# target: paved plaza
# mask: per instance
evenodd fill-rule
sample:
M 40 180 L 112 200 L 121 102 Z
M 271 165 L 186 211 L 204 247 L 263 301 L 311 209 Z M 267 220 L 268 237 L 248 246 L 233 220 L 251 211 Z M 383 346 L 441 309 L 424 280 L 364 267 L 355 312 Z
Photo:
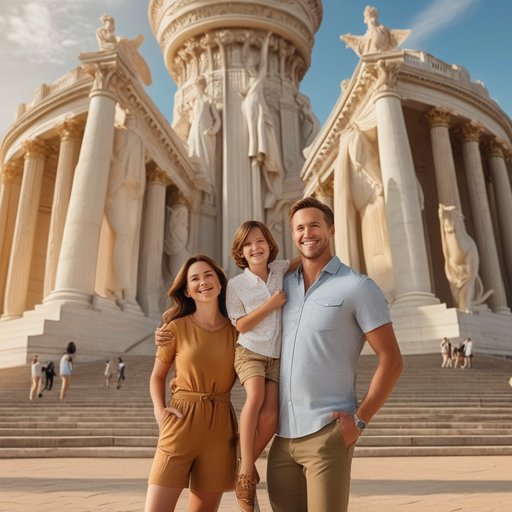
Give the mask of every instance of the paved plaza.
M 512 456 L 482 456 L 478 457 L 458 457 L 354 458 L 350 512 L 427 512 L 510 512 L 512 508 Z M 92 511 L 113 512 L 134 512 L 143 510 L 147 479 L 151 463 L 150 459 L 9 459 L 0 461 L 0 512 L 88 512 Z M 258 489 L 261 512 L 270 512 L 264 477 Z M 233 499 L 233 492 L 224 496 L 220 511 L 237 511 Z M 187 501 L 185 492 L 176 510 L 182 512 L 186 510 Z M 259 459 L 259 469 L 263 478 L 266 459 Z

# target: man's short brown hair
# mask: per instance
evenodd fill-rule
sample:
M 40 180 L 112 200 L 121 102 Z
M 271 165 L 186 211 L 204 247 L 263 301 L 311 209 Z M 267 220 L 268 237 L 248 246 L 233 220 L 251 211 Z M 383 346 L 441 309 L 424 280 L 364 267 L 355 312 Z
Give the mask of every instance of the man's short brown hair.
M 262 222 L 254 220 L 250 220 L 243 223 L 238 229 L 234 237 L 231 250 L 231 255 L 236 265 L 240 268 L 244 269 L 249 267 L 247 260 L 241 255 L 243 252 L 243 245 L 251 229 L 255 227 L 260 229 L 269 246 L 270 252 L 268 260 L 268 263 L 274 261 L 279 251 L 279 248 L 268 227 Z
M 334 216 L 333 212 L 330 207 L 320 201 L 314 197 L 308 196 L 297 201 L 292 205 L 289 211 L 288 218 L 291 227 L 292 225 L 293 217 L 298 210 L 309 208 L 316 208 L 322 211 L 324 219 L 329 229 L 334 223 Z

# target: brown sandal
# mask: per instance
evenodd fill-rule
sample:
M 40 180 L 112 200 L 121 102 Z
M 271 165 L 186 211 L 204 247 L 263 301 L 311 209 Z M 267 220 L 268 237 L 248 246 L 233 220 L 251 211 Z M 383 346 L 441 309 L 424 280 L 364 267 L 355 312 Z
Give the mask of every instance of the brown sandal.
M 239 474 L 236 479 L 235 488 L 235 496 L 238 509 L 244 512 L 254 512 L 256 485 L 259 483 L 260 479 L 258 474 Z

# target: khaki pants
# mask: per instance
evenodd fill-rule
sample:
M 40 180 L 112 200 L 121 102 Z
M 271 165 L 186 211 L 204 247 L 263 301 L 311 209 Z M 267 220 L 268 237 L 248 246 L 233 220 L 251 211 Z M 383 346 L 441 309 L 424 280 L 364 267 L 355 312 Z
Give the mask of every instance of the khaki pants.
M 31 387 L 30 392 L 29 399 L 32 400 L 41 393 L 41 377 L 32 377 Z
M 267 487 L 273 512 L 344 512 L 348 510 L 351 464 L 355 444 L 347 449 L 337 420 L 315 433 L 296 439 L 290 439 L 275 437 L 268 458 Z

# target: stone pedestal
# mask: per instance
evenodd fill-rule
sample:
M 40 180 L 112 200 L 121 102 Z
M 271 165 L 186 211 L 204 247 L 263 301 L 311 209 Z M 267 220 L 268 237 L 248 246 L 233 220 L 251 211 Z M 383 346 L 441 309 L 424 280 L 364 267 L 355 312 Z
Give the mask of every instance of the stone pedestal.
M 392 307 L 406 307 L 433 304 L 438 301 L 431 292 L 431 286 L 420 204 L 420 195 L 399 95 L 390 88 L 386 87 L 373 95 L 376 111 L 380 160 L 386 205 L 386 211 L 393 264 L 396 299 Z M 386 75 L 394 71 L 382 67 L 380 73 Z M 380 80 L 390 80 L 386 76 Z
M 463 158 L 476 241 L 480 256 L 480 272 L 485 290 L 491 289 L 495 290 L 488 301 L 492 310 L 499 313 L 510 313 L 506 300 L 504 285 L 501 275 L 490 211 L 480 153 L 479 142 L 484 127 L 473 123 L 468 123 L 462 127 L 461 133 Z
M 137 301 L 145 315 L 154 318 L 159 318 L 161 314 L 159 302 L 164 290 L 162 284 L 162 260 L 164 237 L 166 186 L 170 183 L 168 176 L 158 168 L 149 171 L 142 220 L 140 256 L 137 288 L 138 292 Z
M 1 320 L 8 320 L 21 317 L 25 309 L 29 282 L 35 231 L 36 227 L 47 148 L 46 144 L 39 140 L 26 140 L 22 145 L 25 151 L 25 161 L 15 228 L 10 258 L 5 295 L 4 312 Z
M 54 289 L 58 262 L 66 217 L 68 209 L 75 168 L 78 160 L 81 138 L 83 131 L 83 124 L 75 120 L 68 120 L 57 128 L 61 139 L 51 217 L 46 261 L 44 290 L 43 297 L 46 297 Z

